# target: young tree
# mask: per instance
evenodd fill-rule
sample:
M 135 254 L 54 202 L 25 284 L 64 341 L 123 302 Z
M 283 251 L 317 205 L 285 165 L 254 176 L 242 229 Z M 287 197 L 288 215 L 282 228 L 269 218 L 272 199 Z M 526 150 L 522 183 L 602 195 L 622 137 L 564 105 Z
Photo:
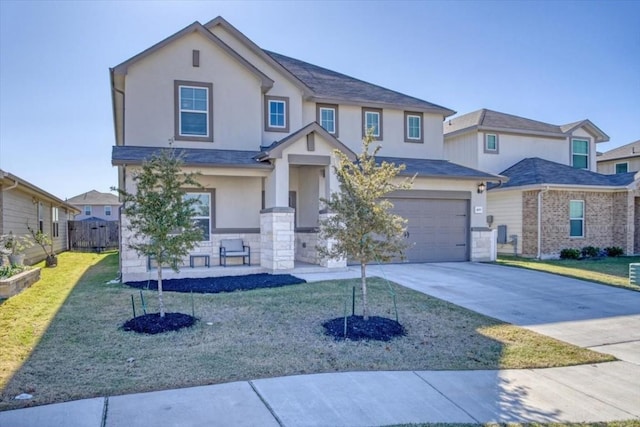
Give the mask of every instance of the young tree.
M 356 161 L 352 162 L 345 154 L 337 150 L 333 152 L 337 159 L 337 166 L 333 166 L 340 185 L 340 192 L 331 194 L 330 199 L 323 199 L 329 212 L 333 214 L 320 223 L 320 237 L 325 240 L 332 239 L 336 242 L 328 247 L 317 247 L 321 256 L 327 258 L 349 258 L 359 261 L 361 269 L 361 284 L 363 304 L 363 316 L 366 321 L 369 317 L 367 299 L 366 264 L 373 261 L 390 261 L 394 255 L 400 254 L 408 246 L 403 238 L 406 228 L 406 220 L 399 216 L 391 213 L 392 203 L 383 197 L 393 191 L 410 188 L 414 179 L 406 179 L 400 182 L 395 179 L 405 166 L 384 162 L 376 164 L 375 157 L 381 146 L 376 147 L 372 153 L 368 153 L 373 140 L 373 135 L 369 131 L 363 142 L 363 148 Z
M 202 188 L 196 180 L 197 173 L 186 173 L 182 171 L 183 160 L 172 149 L 166 149 L 143 163 L 141 171 L 133 176 L 136 187 L 136 193 L 130 193 L 123 189 L 116 190 L 122 195 L 123 206 L 122 210 L 129 222 L 127 229 L 133 232 L 133 240 L 127 245 L 141 256 L 155 258 L 157 265 L 158 294 L 160 317 L 165 316 L 162 288 L 162 267 L 168 266 L 178 271 L 177 265 L 202 238 L 202 231 L 193 219 L 199 199 L 185 197 L 185 188 Z

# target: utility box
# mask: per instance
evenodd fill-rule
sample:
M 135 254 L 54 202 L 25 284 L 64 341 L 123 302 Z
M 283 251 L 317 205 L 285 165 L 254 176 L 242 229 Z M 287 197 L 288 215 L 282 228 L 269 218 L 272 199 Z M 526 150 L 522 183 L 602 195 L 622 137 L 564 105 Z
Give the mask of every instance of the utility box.
M 632 285 L 640 286 L 640 263 L 630 263 L 629 266 L 629 284 Z
M 507 226 L 505 225 L 498 225 L 497 230 L 497 243 L 500 244 L 504 244 L 508 243 L 507 238 Z

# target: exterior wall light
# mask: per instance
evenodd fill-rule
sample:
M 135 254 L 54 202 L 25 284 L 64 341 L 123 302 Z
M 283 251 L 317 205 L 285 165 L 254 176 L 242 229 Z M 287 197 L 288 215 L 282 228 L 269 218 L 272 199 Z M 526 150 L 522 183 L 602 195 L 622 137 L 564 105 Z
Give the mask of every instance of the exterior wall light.
M 486 185 L 483 181 L 483 183 L 478 184 L 477 188 L 477 192 L 478 194 L 482 194 L 486 189 Z

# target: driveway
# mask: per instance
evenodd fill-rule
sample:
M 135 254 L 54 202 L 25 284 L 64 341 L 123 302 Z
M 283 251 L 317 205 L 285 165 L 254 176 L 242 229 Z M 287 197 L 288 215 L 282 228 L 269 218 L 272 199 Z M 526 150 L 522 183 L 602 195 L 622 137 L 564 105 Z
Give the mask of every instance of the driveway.
M 397 264 L 369 267 L 369 274 L 383 277 L 407 287 L 492 317 L 580 346 L 611 354 L 622 360 L 640 365 L 640 292 L 636 292 L 541 272 L 481 263 L 429 263 L 425 264 Z M 321 276 L 311 274 L 299 276 L 311 281 L 324 280 Z M 358 277 L 359 273 L 354 270 L 350 277 Z

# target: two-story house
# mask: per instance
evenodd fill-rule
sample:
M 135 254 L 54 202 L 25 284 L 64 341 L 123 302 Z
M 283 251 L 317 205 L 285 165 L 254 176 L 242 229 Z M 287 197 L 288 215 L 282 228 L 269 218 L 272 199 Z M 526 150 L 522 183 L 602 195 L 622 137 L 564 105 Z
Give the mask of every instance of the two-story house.
M 597 172 L 604 174 L 619 174 L 631 172 L 636 172 L 640 171 L 640 140 L 615 148 L 603 153 L 598 153 L 597 159 Z
M 119 221 L 119 208 L 121 204 L 118 197 L 113 194 L 100 192 L 96 190 L 91 191 L 75 196 L 67 200 L 68 203 L 77 207 L 80 213 L 73 219 L 77 221 L 84 220 L 90 220 Z
M 489 260 L 492 252 L 492 235 L 485 225 L 485 185 L 497 176 L 444 160 L 442 122 L 453 110 L 263 49 L 219 16 L 204 25 L 196 22 L 110 70 L 116 141 L 111 162 L 119 168 L 119 186 L 133 192 L 131 174 L 153 153 L 170 146 L 182 152 L 186 169 L 199 171 L 203 190 L 185 190 L 193 197 L 198 197 L 204 206 L 197 217 L 204 234 L 196 253 L 211 256 L 211 265 L 216 265 L 220 239 L 241 237 L 251 248 L 252 257 L 265 271 L 292 269 L 296 261 L 331 267 L 344 267 L 344 261 L 320 260 L 314 248 L 328 242 L 318 242 L 318 222 L 327 214 L 319 200 L 338 190 L 332 151 L 337 149 L 354 158 L 367 129 L 371 129 L 382 148 L 379 159 L 407 164 L 406 175 L 416 175 L 414 189 L 391 195 L 396 211 L 408 219 L 407 238 L 412 245 L 406 253 L 407 261 L 444 261 Z M 148 277 L 148 264 L 127 247 L 128 231 L 122 226 L 122 272 L 124 280 Z M 184 268 L 180 274 L 194 277 L 212 274 L 209 268 Z
M 485 109 L 481 109 L 446 121 L 443 126 L 445 146 L 445 158 L 465 166 L 499 174 L 508 178 L 508 182 L 490 186 L 487 197 L 487 221 L 489 226 L 498 229 L 498 252 L 543 258 L 557 257 L 563 248 L 571 248 L 620 246 L 629 254 L 640 251 L 640 195 L 637 177 L 632 173 L 609 176 L 597 173 L 596 144 L 610 140 L 608 136 L 588 119 L 560 126 Z

